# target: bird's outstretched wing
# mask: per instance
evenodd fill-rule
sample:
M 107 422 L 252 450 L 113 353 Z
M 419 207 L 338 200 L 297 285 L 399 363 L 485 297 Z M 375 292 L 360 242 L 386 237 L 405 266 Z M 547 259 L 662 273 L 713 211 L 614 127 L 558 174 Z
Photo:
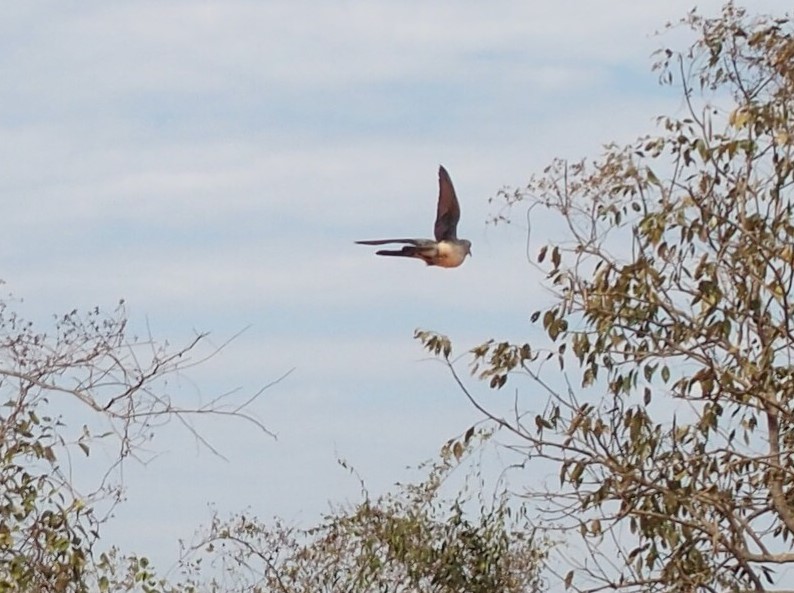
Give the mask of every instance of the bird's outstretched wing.
M 367 240 L 355 241 L 356 244 L 371 245 L 382 245 L 392 243 L 402 243 L 414 245 L 420 245 L 428 240 L 416 239 L 381 239 L 379 240 Z
M 456 232 L 457 226 L 460 216 L 460 209 L 457 197 L 450 177 L 444 166 L 439 166 L 439 194 L 437 211 L 437 215 L 434 228 L 435 237 L 437 241 L 457 239 Z

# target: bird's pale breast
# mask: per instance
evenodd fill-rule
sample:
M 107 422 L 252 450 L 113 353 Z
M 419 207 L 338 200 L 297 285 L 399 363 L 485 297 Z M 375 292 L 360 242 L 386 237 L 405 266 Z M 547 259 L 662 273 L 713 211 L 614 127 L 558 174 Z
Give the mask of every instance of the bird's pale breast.
M 440 241 L 437 245 L 437 255 L 434 263 L 438 266 L 450 268 L 460 266 L 466 257 L 466 252 L 463 246 L 445 241 Z

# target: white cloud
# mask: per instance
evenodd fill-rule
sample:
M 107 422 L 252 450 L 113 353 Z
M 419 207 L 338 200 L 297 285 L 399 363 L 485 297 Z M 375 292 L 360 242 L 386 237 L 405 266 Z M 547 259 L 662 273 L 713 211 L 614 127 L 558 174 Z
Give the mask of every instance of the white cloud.
M 77 9 L 54 8 L 39 16 L 34 26 L 26 26 L 27 36 L 10 35 L 21 24 L 9 18 L 5 25 L 10 49 L 0 63 L 5 75 L 22 74 L 17 68 L 24 64 L 24 72 L 4 93 L 34 100 L 36 106 L 58 109 L 58 103 L 76 108 L 82 103 L 112 111 L 148 96 L 165 97 L 172 93 L 189 93 L 206 101 L 220 95 L 234 100 L 247 96 L 269 98 L 274 93 L 316 92 L 328 88 L 353 89 L 388 82 L 463 82 L 488 73 L 476 64 L 484 63 L 495 72 L 522 76 L 521 70 L 537 73 L 541 82 L 573 68 L 585 69 L 617 63 L 644 66 L 651 42 L 646 36 L 664 20 L 684 13 L 690 6 L 686 1 L 653 6 L 624 1 L 605 3 L 563 2 L 539 4 L 500 2 L 487 11 L 475 2 L 389 3 L 318 2 L 314 0 L 266 1 L 192 2 L 83 3 Z M 190 102 L 190 94 L 179 98 Z

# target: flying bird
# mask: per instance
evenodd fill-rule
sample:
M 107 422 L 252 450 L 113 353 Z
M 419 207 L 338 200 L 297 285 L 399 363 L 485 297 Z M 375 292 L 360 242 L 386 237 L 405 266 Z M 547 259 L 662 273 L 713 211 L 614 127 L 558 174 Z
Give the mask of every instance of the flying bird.
M 435 240 L 427 239 L 388 239 L 356 241 L 357 244 L 372 245 L 383 245 L 393 243 L 407 244 L 399 250 L 380 250 L 375 253 L 382 256 L 410 257 L 421 259 L 428 265 L 449 268 L 457 267 L 462 264 L 466 256 L 471 254 L 471 241 L 457 238 L 457 226 L 460 216 L 460 208 L 450 176 L 444 167 L 439 166 L 439 194 L 436 219 L 434 229 Z

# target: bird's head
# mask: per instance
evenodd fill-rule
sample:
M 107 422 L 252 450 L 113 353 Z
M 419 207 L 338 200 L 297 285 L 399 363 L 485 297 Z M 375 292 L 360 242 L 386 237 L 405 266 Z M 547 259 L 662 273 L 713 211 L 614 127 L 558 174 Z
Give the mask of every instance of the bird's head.
M 461 242 L 465 249 L 466 254 L 470 256 L 472 255 L 471 248 L 471 242 L 468 240 L 461 240 Z

